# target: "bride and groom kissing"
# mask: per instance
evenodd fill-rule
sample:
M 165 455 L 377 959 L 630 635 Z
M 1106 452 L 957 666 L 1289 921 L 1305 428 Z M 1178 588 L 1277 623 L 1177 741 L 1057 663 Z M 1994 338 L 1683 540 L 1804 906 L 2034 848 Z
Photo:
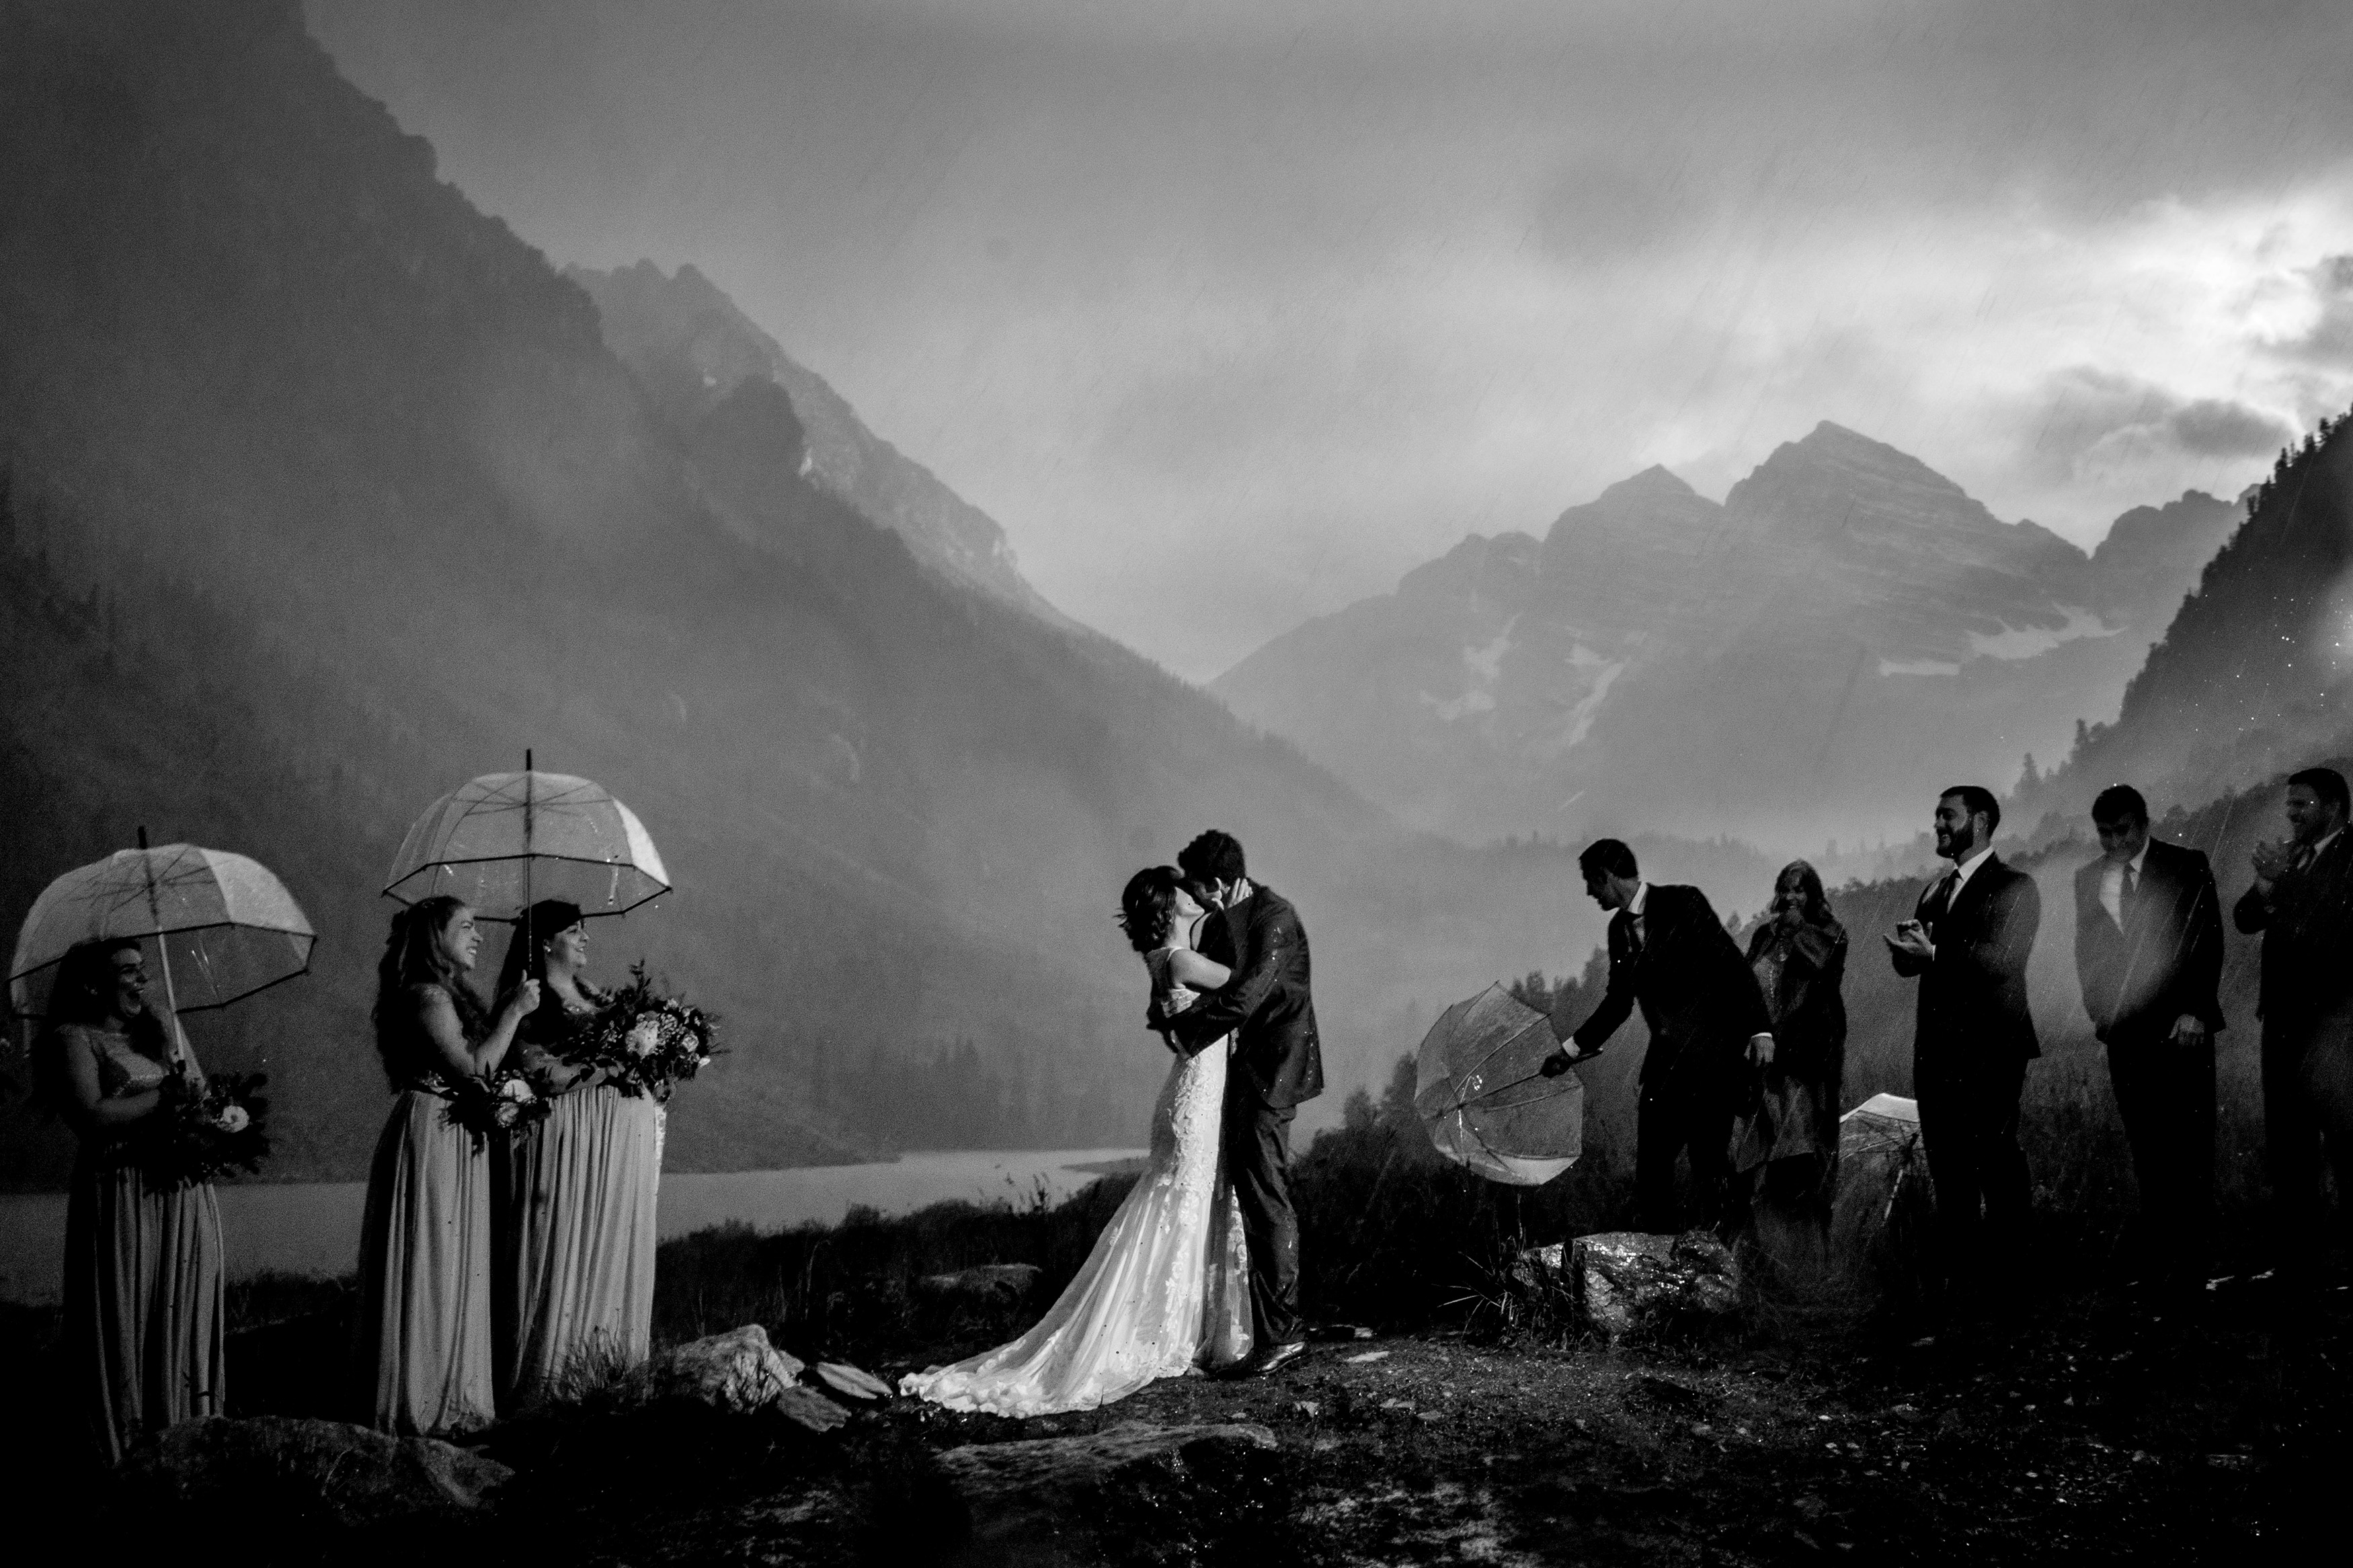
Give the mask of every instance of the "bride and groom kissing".
M 1152 979 L 1146 1026 L 1161 1034 L 1176 1058 L 1155 1107 L 1147 1166 L 1076 1276 L 1043 1318 L 1019 1339 L 962 1362 L 904 1377 L 902 1391 L 952 1408 L 1023 1417 L 1100 1406 L 1160 1378 L 1203 1372 L 1271 1374 L 1306 1352 L 1299 1305 L 1299 1226 L 1289 1187 L 1289 1133 L 1296 1107 L 1324 1088 L 1306 935 L 1290 901 L 1249 877 L 1242 846 L 1229 834 L 1211 829 L 1187 845 L 1176 868 L 1147 867 L 1127 883 L 1119 921 Z

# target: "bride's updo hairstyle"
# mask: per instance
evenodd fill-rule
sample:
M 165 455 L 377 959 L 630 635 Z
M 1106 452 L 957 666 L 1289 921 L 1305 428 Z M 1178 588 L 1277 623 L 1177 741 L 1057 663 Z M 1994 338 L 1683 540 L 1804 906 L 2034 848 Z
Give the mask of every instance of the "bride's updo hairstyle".
M 1176 868 L 1161 866 L 1147 868 L 1134 874 L 1122 893 L 1119 922 L 1134 951 L 1147 953 L 1166 945 L 1173 921 L 1176 894 L 1182 879 Z

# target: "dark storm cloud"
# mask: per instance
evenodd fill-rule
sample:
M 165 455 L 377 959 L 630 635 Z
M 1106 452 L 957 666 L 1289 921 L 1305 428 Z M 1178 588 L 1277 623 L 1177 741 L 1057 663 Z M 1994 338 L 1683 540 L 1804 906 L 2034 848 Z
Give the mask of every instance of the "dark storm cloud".
M 2050 376 L 2034 412 L 2033 460 L 2055 477 L 2073 477 L 2090 468 L 2145 458 L 2154 450 L 2168 449 L 2197 458 L 2269 458 L 2295 435 L 2285 421 L 2230 399 L 2185 397 L 2156 383 L 2077 364 Z
M 1295 618 L 1378 590 L 1471 529 L 1528 528 L 1653 460 L 1717 491 L 1780 440 L 1831 417 L 1915 452 L 1996 506 L 2091 539 L 2116 512 L 2191 484 L 2232 489 L 2256 429 L 2314 417 L 2348 387 L 2319 260 L 2353 250 L 2353 5 L 2168 0 L 1416 5 L 976 3 L 473 5 L 461 0 L 312 0 L 313 26 L 347 71 L 438 146 L 447 176 L 562 262 L 693 261 L 894 440 L 1006 523 L 1033 580 L 1064 605 L 1195 676 L 1212 673 Z M 1262 592 L 1222 593 L 1247 558 Z

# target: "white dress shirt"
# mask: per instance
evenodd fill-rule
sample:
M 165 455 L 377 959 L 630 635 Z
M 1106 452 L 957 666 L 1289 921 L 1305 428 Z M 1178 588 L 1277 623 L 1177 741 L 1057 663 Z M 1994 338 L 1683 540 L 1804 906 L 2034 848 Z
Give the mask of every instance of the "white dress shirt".
M 2148 840 L 2145 840 L 2141 849 L 2133 856 L 2128 863 L 2120 864 L 2110 859 L 2104 865 L 2098 897 L 2103 908 L 2121 930 L 2125 923 L 2122 904 L 2126 871 L 2128 866 L 2137 888 L 2143 872 L 2143 866 L 2148 851 Z

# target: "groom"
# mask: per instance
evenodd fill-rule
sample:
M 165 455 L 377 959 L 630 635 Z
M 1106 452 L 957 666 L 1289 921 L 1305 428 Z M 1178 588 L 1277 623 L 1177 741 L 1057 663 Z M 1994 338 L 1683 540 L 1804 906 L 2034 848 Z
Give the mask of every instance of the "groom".
M 1234 971 L 1229 984 L 1174 1017 L 1152 1020 L 1186 1054 L 1195 1054 L 1231 1033 L 1238 1035 L 1223 1101 L 1222 1157 L 1240 1205 L 1249 1253 L 1255 1352 L 1244 1368 L 1267 1376 L 1303 1355 L 1306 1348 L 1299 1310 L 1299 1227 L 1289 1188 L 1289 1129 L 1297 1105 L 1321 1093 L 1323 1079 L 1306 935 L 1291 902 L 1248 878 L 1242 846 L 1229 834 L 1213 829 L 1198 836 L 1178 857 L 1179 869 L 1207 890 L 1217 911 L 1204 925 L 1200 952 Z

